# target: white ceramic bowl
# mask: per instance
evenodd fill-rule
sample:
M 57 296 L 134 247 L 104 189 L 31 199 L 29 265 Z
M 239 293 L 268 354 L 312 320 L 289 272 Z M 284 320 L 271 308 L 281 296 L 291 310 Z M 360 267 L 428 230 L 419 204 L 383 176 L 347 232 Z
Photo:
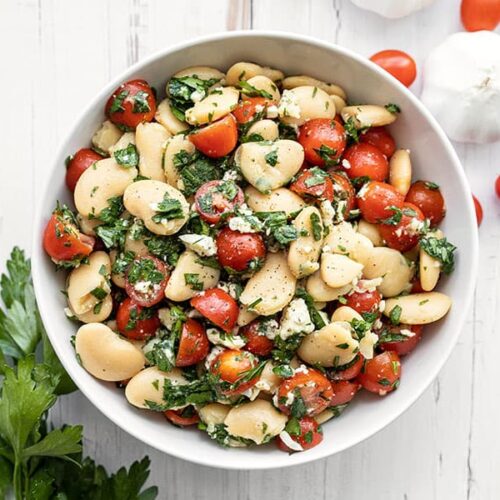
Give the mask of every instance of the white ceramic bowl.
M 43 320 L 54 348 L 70 375 L 89 400 L 114 422 L 141 441 L 169 454 L 200 464 L 229 469 L 265 469 L 295 465 L 332 455 L 352 446 L 374 434 L 404 412 L 427 388 L 447 359 L 462 328 L 472 297 L 475 280 L 478 249 L 476 224 L 469 188 L 460 163 L 451 145 L 432 116 L 411 93 L 377 66 L 346 49 L 308 37 L 276 32 L 234 32 L 210 36 L 165 49 L 126 70 L 98 94 L 75 123 L 55 157 L 53 169 L 46 183 L 34 222 L 33 274 L 37 298 Z M 397 103 L 403 111 L 392 131 L 399 146 L 411 149 L 416 178 L 430 179 L 441 185 L 448 206 L 448 214 L 443 225 L 444 233 L 459 247 L 456 271 L 440 283 L 440 289 L 453 298 L 453 307 L 445 319 L 434 326 L 426 327 L 423 340 L 413 354 L 403 361 L 402 383 L 398 391 L 384 398 L 361 393 L 342 416 L 324 425 L 324 442 L 308 452 L 289 455 L 279 451 L 273 446 L 244 449 L 223 449 L 201 432 L 179 429 L 166 423 L 162 415 L 138 410 L 128 404 L 122 391 L 111 384 L 97 381 L 78 364 L 69 338 L 75 333 L 75 325 L 67 320 L 64 313 L 65 301 L 60 291 L 63 287 L 64 273 L 56 274 L 53 265 L 42 250 L 41 237 L 44 226 L 57 200 L 72 202 L 64 183 L 64 158 L 88 143 L 93 133 L 103 119 L 104 104 L 112 91 L 122 82 L 132 78 L 144 78 L 162 92 L 169 77 L 178 70 L 192 65 L 210 65 L 224 70 L 239 60 L 252 61 L 279 68 L 289 75 L 306 74 L 328 81 L 335 82 L 345 88 L 352 102 L 381 103 Z

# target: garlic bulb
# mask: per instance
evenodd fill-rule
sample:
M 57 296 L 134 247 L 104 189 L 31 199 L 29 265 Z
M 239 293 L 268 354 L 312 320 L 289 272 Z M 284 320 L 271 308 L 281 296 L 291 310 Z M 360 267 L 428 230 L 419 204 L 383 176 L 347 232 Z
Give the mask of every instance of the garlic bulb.
M 487 31 L 469 33 L 458 33 L 452 35 L 430 53 L 424 68 L 424 84 L 421 99 L 438 121 L 452 140 L 461 142 L 484 143 L 500 141 L 500 35 Z
M 369 10 L 388 18 L 394 19 L 406 16 L 422 9 L 434 2 L 436 0 L 350 0 L 356 5 L 364 9 Z

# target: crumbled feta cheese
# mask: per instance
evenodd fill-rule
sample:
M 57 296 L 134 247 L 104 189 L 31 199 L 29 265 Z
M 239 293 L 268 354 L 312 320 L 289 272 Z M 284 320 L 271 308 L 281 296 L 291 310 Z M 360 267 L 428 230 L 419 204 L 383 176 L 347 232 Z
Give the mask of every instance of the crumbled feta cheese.
M 365 333 L 364 337 L 359 341 L 359 352 L 367 359 L 372 359 L 374 352 L 374 347 L 378 340 L 378 335 L 370 331 Z
M 268 119 L 273 119 L 277 118 L 279 113 L 278 111 L 278 107 L 275 105 L 270 105 L 272 106 L 268 106 L 266 115 Z
M 65 307 L 67 308 L 64 308 L 64 312 L 67 317 L 67 318 L 72 319 L 76 319 L 76 317 L 74 313 L 73 313 L 69 307 Z
M 240 290 L 240 285 L 236 284 L 237 283 L 220 281 L 219 282 L 216 287 L 224 291 L 230 295 L 233 299 L 237 300 L 241 289 Z
M 303 245 L 299 250 L 300 253 L 304 254 L 308 254 L 312 252 L 314 250 L 312 246 L 310 245 Z
M 381 300 L 379 304 L 379 310 L 382 314 L 385 310 L 386 303 L 385 300 Z
M 230 169 L 225 172 L 223 176 L 223 180 L 227 181 L 229 180 L 236 181 L 241 180 L 241 176 L 238 171 L 234 169 Z
M 300 118 L 301 114 L 301 110 L 298 101 L 297 95 L 293 91 L 289 90 L 284 90 L 279 103 L 278 109 L 278 113 L 280 117 Z
M 415 336 L 415 332 L 414 332 L 409 329 L 401 329 L 400 332 L 400 334 L 405 336 L 410 337 L 410 338 Z
M 324 245 L 322 249 L 322 252 L 325 253 L 332 253 L 332 250 L 330 246 L 328 245 Z
M 279 336 L 284 340 L 293 335 L 299 333 L 303 333 L 307 334 L 314 331 L 315 327 L 311 320 L 307 306 L 305 302 L 302 298 L 298 298 L 292 300 L 285 310 L 281 319 Z
M 294 370 L 294 374 L 301 373 L 305 374 L 309 373 L 309 369 L 303 364 L 302 363 L 299 367 Z
M 262 113 L 260 112 L 264 111 L 265 107 L 263 105 L 259 104 L 260 105 L 255 106 L 255 112 L 258 113 Z
M 299 443 L 292 439 L 291 435 L 286 431 L 282 431 L 279 435 L 279 436 L 282 441 L 290 450 L 295 451 L 303 451 L 304 449 Z
M 209 370 L 212 364 L 219 354 L 221 354 L 224 350 L 223 348 L 219 346 L 214 346 L 216 347 L 213 347 L 208 355 L 205 359 L 205 367 L 208 371 Z
M 185 244 L 187 248 L 193 251 L 199 255 L 205 257 L 214 256 L 217 252 L 217 247 L 215 241 L 212 237 L 204 235 L 192 234 L 179 235 L 179 239 Z
M 326 226 L 332 226 L 336 214 L 334 209 L 331 203 L 327 200 L 323 200 L 320 204 L 320 208 L 322 216 L 323 224 Z
M 151 281 L 137 281 L 134 285 L 133 289 L 140 293 L 148 293 L 150 288 L 152 284 Z
M 277 321 L 273 319 L 267 319 L 260 322 L 258 330 L 259 334 L 264 336 L 273 341 L 279 333 L 280 327 Z
M 363 279 L 359 280 L 355 288 L 355 291 L 359 293 L 370 292 L 374 292 L 378 286 L 382 285 L 383 278 L 381 277 L 377 277 L 379 278 L 369 279 Z
M 230 219 L 229 224 L 229 228 L 234 231 L 238 231 L 244 233 L 252 233 L 257 232 L 248 221 L 241 217 L 234 217 Z
M 380 319 L 376 319 L 374 323 L 373 322 L 373 326 L 376 330 L 380 330 L 383 326 L 383 324 L 381 320 Z
M 195 103 L 196 103 L 202 100 L 205 96 L 205 92 L 201 92 L 197 90 L 196 90 L 192 92 L 190 96 L 190 100 Z
M 212 344 L 226 347 L 230 349 L 241 349 L 245 344 L 243 337 L 235 336 L 231 333 L 222 332 L 214 328 L 208 328 L 206 332 L 209 340 Z
M 350 163 L 347 159 L 343 159 L 342 161 L 342 165 L 346 170 L 347 168 L 347 170 L 351 168 L 351 164 Z
M 161 323 L 169 330 L 171 330 L 175 322 L 175 319 L 171 314 L 170 308 L 164 307 L 165 308 L 160 308 L 158 311 L 158 315 Z

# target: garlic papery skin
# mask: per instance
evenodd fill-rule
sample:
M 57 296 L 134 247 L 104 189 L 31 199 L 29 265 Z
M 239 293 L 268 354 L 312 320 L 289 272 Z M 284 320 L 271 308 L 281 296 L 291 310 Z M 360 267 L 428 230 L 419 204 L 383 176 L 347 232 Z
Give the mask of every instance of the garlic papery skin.
M 488 143 L 500 140 L 500 35 L 487 31 L 453 34 L 431 52 L 424 66 L 424 81 L 421 99 L 438 121 L 449 137 L 453 141 L 472 143 Z
M 424 8 L 433 3 L 436 0 L 350 0 L 356 5 L 361 8 L 372 11 L 380 15 L 388 18 L 395 19 L 407 16 Z

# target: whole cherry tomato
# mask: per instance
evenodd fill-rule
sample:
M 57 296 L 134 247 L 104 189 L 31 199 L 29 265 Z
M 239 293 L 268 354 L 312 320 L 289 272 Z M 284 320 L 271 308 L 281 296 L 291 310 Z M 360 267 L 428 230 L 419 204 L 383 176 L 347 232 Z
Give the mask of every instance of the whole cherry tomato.
M 254 355 L 249 352 L 232 349 L 226 349 L 215 358 L 210 368 L 211 373 L 220 379 L 224 386 L 230 384 L 229 388 L 223 388 L 222 392 L 226 395 L 235 395 L 244 392 L 255 385 L 259 378 L 259 375 L 249 378 L 249 376 L 257 366 L 258 362 Z
M 389 159 L 394 153 L 396 149 L 396 145 L 395 141 L 392 136 L 385 127 L 371 127 L 365 132 L 360 135 L 360 142 L 370 144 L 378 149 Z
M 497 27 L 500 22 L 500 0 L 462 0 L 461 9 L 461 17 L 463 25 L 467 31 L 474 31 L 487 30 L 492 31 Z
M 478 228 L 480 226 L 481 226 L 483 218 L 483 209 L 481 204 L 479 200 L 473 195 L 472 194 L 477 221 Z
M 344 127 L 334 120 L 323 118 L 316 118 L 308 121 L 300 127 L 298 137 L 298 142 L 303 146 L 305 154 L 305 158 L 310 164 L 322 167 L 336 165 L 339 159 L 342 155 L 346 146 L 346 136 Z
M 161 325 L 157 310 L 153 309 L 144 308 L 128 297 L 119 306 L 116 317 L 118 331 L 124 336 L 132 340 L 144 340 L 154 335 Z
M 383 50 L 370 57 L 370 60 L 384 69 L 407 87 L 410 87 L 415 80 L 417 75 L 417 67 L 413 58 L 408 54 L 399 50 Z
M 236 146 L 238 138 L 238 131 L 235 118 L 230 114 L 225 117 L 193 132 L 188 137 L 195 147 L 205 155 L 211 158 L 219 158 L 228 155 Z
M 87 148 L 83 148 L 78 151 L 68 159 L 65 181 L 68 188 L 71 192 L 74 192 L 77 182 L 84 171 L 96 162 L 103 159 L 103 157 L 91 149 Z
M 240 334 L 245 338 L 247 342 L 244 349 L 258 356 L 268 356 L 271 352 L 274 346 L 273 341 L 268 338 L 260 331 L 261 321 L 257 319 L 245 326 L 240 330 Z
M 226 332 L 231 332 L 236 323 L 239 313 L 238 303 L 226 292 L 219 288 L 212 288 L 203 292 L 191 299 L 190 304 L 206 318 L 214 324 L 222 329 Z
M 422 337 L 423 325 L 407 325 L 403 324 L 397 325 L 385 324 L 381 331 L 377 331 L 379 338 L 379 347 L 385 351 L 395 351 L 399 356 L 403 356 L 411 352 L 418 344 Z M 406 335 L 401 332 L 410 333 Z
M 309 197 L 321 199 L 325 199 L 332 202 L 334 198 L 334 188 L 332 180 L 328 173 L 322 170 L 318 166 L 310 169 L 304 170 L 300 173 L 299 178 L 290 185 L 290 189 L 302 197 Z
M 271 103 L 270 100 L 263 97 L 250 97 L 244 96 L 241 101 L 233 111 L 233 114 L 239 124 L 247 123 L 253 120 L 257 114 L 262 113 L 263 117 L 266 109 Z
M 425 218 L 429 219 L 432 226 L 438 225 L 444 217 L 446 212 L 444 199 L 441 193 L 439 186 L 432 182 L 424 181 L 417 181 L 412 184 L 406 196 L 406 202 L 410 203 L 418 207 L 423 213 Z
M 144 307 L 150 307 L 160 302 L 165 297 L 164 292 L 168 281 L 169 275 L 166 265 L 158 258 L 151 256 L 137 257 L 130 265 L 127 271 L 126 276 L 125 289 L 127 293 L 135 302 Z
M 385 395 L 398 387 L 401 374 L 401 364 L 398 354 L 394 351 L 386 351 L 366 361 L 364 368 L 359 375 L 357 379 L 361 384 L 363 388 L 371 392 L 379 394 L 381 396 Z
M 329 380 L 320 372 L 311 368 L 295 373 L 292 377 L 285 380 L 280 384 L 278 391 L 278 406 L 281 411 L 286 414 L 292 413 L 299 418 L 306 416 L 313 416 L 317 415 L 327 408 L 330 404 L 333 394 L 332 386 Z
M 216 239 L 218 261 L 224 267 L 230 268 L 235 271 L 239 272 L 249 270 L 253 264 L 256 268 L 259 262 L 266 257 L 266 248 L 261 235 L 256 233 L 242 233 L 225 227 L 221 230 Z
M 287 431 L 293 441 L 299 444 L 304 451 L 310 449 L 321 443 L 323 439 L 323 435 L 320 427 L 314 418 L 308 417 L 307 416 L 300 419 L 295 419 L 292 421 L 295 425 L 288 424 L 285 430 Z M 282 440 L 278 435 L 276 442 L 279 449 L 286 452 L 294 452 Z
M 189 318 L 183 323 L 176 360 L 176 366 L 181 367 L 191 366 L 196 364 L 205 359 L 209 352 L 210 346 L 208 338 L 205 329 L 202 324 L 195 320 L 190 318 Z
M 153 121 L 156 111 L 156 100 L 153 91 L 146 81 L 138 79 L 129 81 L 123 84 L 115 90 L 108 100 L 105 109 L 106 114 L 111 121 L 117 125 L 132 129 L 135 129 L 140 123 Z
M 95 239 L 82 233 L 78 230 L 74 216 L 67 208 L 58 206 L 49 220 L 45 228 L 43 238 L 43 247 L 47 254 L 56 262 L 66 262 L 80 260 L 89 255 L 93 250 L 95 243 Z
M 214 224 L 219 222 L 224 214 L 229 214 L 238 206 L 244 204 L 244 194 L 240 187 L 236 185 L 233 181 L 214 180 L 205 183 L 198 189 L 195 195 L 195 206 L 202 219 L 209 223 Z
M 199 423 L 200 419 L 198 414 L 193 406 L 189 406 L 181 410 L 168 410 L 164 412 L 165 417 L 174 425 L 182 427 L 194 425 Z
M 357 377 L 361 370 L 364 364 L 364 357 L 359 353 L 354 359 L 347 368 L 340 367 L 340 369 L 333 371 L 329 374 L 329 378 L 333 381 L 351 380 Z
M 389 174 L 389 165 L 387 159 L 381 151 L 377 148 L 368 143 L 359 143 L 351 146 L 346 150 L 342 161 L 342 167 L 350 179 L 361 178 L 367 177 L 368 179 L 382 182 L 386 180 Z
M 332 384 L 333 395 L 330 406 L 333 407 L 346 404 L 350 402 L 354 397 L 361 387 L 360 383 L 355 380 L 341 380 L 337 381 L 333 381 Z
M 499 175 L 496 180 L 495 183 L 495 190 L 498 198 L 500 198 L 500 175 Z
M 379 306 L 382 299 L 382 296 L 379 291 L 375 289 L 376 290 L 360 292 L 354 291 L 345 296 L 346 301 L 345 305 L 355 310 L 360 314 L 373 313 L 379 311 Z
M 372 181 L 365 184 L 358 193 L 358 205 L 363 217 L 367 222 L 374 223 L 380 222 L 393 216 L 394 214 L 393 208 L 400 209 L 402 208 L 404 200 L 403 196 L 391 185 L 381 182 Z

